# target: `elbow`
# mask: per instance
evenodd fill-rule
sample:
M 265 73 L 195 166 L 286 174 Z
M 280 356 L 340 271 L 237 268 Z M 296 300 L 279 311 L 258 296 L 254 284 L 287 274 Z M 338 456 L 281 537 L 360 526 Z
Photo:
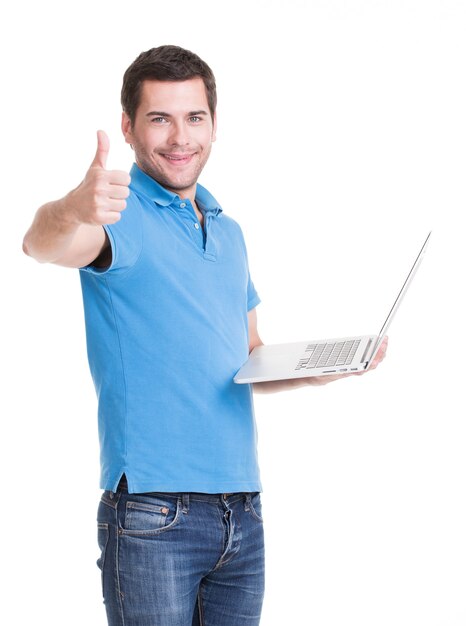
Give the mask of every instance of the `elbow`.
M 257 334 L 255 337 L 250 340 L 249 345 L 249 354 L 251 354 L 252 350 L 256 347 L 263 345 L 265 345 Z
M 23 240 L 22 245 L 22 249 L 23 253 L 27 255 L 27 256 L 31 256 L 26 236 Z
M 33 246 L 31 246 L 31 244 L 27 235 L 23 238 L 22 249 L 23 253 L 39 262 L 40 263 L 44 263 L 48 262 L 48 259 L 42 258 L 37 252 L 33 250 Z

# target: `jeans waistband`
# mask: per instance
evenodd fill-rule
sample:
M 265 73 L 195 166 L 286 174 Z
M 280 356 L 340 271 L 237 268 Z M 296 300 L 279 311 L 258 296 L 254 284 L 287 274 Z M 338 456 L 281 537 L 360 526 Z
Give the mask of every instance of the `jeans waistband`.
M 146 492 L 138 495 L 160 495 L 172 497 L 181 497 L 184 501 L 188 496 L 190 500 L 209 502 L 218 502 L 220 499 L 224 501 L 228 499 L 231 502 L 235 500 L 244 498 L 248 501 L 256 492 L 243 492 L 221 493 L 211 493 L 189 492 L 161 492 L 158 491 L 154 492 Z M 118 486 L 117 491 L 122 492 L 128 492 L 128 487 L 127 480 L 125 475 L 123 475 Z

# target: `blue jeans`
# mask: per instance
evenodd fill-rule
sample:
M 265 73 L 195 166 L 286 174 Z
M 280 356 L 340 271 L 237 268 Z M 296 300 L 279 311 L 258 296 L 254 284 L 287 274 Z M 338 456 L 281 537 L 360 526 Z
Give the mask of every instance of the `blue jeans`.
M 104 491 L 98 510 L 98 541 L 101 553 L 97 563 L 102 572 L 102 588 L 109 626 L 258 626 L 260 619 L 264 589 L 264 537 L 259 493 L 210 494 L 194 493 L 158 493 L 128 494 L 127 489 L 120 486 L 116 493 Z

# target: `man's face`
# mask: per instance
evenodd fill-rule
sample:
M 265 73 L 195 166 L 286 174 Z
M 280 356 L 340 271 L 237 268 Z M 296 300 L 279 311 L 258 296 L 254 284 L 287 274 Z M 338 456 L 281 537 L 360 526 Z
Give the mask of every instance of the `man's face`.
M 204 82 L 200 77 L 184 81 L 143 81 L 140 102 L 133 127 L 127 115 L 123 112 L 122 129 L 127 143 L 132 144 L 136 157 L 136 162 L 142 170 L 166 188 L 177 193 L 183 198 L 194 194 L 196 182 L 210 154 L 212 142 L 215 141 L 216 121 L 211 119 Z

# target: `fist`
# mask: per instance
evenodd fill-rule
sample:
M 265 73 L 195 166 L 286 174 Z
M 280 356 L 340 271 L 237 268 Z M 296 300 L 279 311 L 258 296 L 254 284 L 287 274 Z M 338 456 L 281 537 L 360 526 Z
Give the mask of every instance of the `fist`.
M 127 172 L 116 170 L 107 170 L 106 165 L 109 149 L 109 139 L 104 131 L 97 131 L 97 150 L 94 158 L 81 184 L 71 193 L 71 197 L 74 217 L 77 222 L 96 225 L 112 224 L 120 220 L 122 211 L 126 208 L 126 199 L 129 195 L 130 176 Z

